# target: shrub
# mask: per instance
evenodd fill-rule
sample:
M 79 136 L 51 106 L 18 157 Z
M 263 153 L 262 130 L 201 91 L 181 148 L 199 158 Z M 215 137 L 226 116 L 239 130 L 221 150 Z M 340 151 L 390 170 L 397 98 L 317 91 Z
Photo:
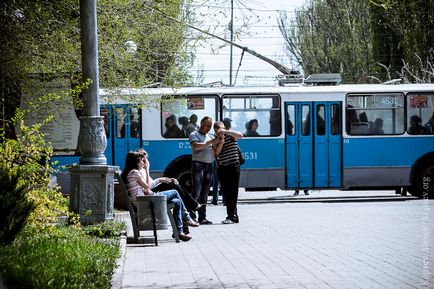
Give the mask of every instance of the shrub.
M 121 231 L 126 229 L 126 226 L 124 222 L 117 221 L 113 220 L 115 221 L 107 221 L 92 225 L 87 226 L 83 226 L 82 229 L 87 235 L 102 238 L 109 238 L 118 236 L 120 232 Z
M 0 245 L 8 244 L 12 242 L 24 226 L 29 215 L 35 208 L 35 204 L 27 198 L 25 187 L 19 184 L 19 176 L 11 175 L 7 172 L 1 169 L 0 170 L 0 212 L 2 212 L 0 215 Z
M 51 119 L 49 117 L 45 122 L 26 127 L 23 120 L 24 112 L 18 110 L 14 122 L 20 130 L 16 139 L 5 139 L 0 133 L 0 171 L 6 172 L 11 176 L 15 176 L 15 185 L 26 194 L 26 198 L 34 205 L 34 209 L 29 216 L 28 221 L 31 225 L 41 228 L 51 227 L 56 222 L 59 215 L 67 215 L 67 199 L 64 199 L 59 191 L 51 187 L 51 176 L 53 172 L 50 165 L 50 158 L 52 154 L 52 148 L 45 143 L 43 134 L 39 132 L 40 127 Z
M 119 252 L 117 239 L 107 239 L 103 241 L 93 237 L 86 237 L 78 230 L 68 227 L 61 228 L 54 230 L 48 234 L 27 227 L 11 245 L 0 247 L 0 273 L 5 283 L 8 288 L 109 288 L 111 278 Z

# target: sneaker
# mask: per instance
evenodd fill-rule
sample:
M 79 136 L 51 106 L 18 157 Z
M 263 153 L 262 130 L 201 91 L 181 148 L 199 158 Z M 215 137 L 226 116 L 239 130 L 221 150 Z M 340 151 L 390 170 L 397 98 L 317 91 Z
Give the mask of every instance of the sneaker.
M 295 196 L 299 195 L 299 191 L 297 189 L 294 194 L 294 196 Z
M 222 221 L 222 224 L 234 224 L 234 222 L 233 221 L 229 219 L 226 219 Z
M 308 190 L 304 190 L 304 194 L 307 195 L 309 195 Z
M 239 219 L 238 215 L 235 215 L 232 220 L 234 223 L 239 223 Z
M 212 223 L 212 222 L 208 220 L 206 218 L 202 220 L 199 222 L 201 225 L 211 225 Z

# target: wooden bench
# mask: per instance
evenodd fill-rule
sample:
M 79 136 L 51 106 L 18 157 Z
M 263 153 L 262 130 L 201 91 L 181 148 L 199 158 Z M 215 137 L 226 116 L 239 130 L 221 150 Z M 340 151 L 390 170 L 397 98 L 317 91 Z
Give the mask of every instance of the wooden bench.
M 133 243 L 140 243 L 140 232 L 141 228 L 139 225 L 137 214 L 129 197 L 129 195 L 125 185 L 122 179 L 119 171 L 114 174 L 114 178 L 118 181 L 120 188 L 121 192 L 123 193 L 123 197 L 127 200 L 127 204 L 132 224 L 134 237 L 133 239 Z M 174 237 L 175 237 L 176 243 L 180 243 L 179 235 L 175 221 L 173 216 L 172 211 L 174 207 L 174 204 L 167 204 L 167 214 L 170 221 Z M 152 223 L 155 244 L 157 247 L 158 245 L 157 228 L 154 205 L 152 201 L 149 201 Z

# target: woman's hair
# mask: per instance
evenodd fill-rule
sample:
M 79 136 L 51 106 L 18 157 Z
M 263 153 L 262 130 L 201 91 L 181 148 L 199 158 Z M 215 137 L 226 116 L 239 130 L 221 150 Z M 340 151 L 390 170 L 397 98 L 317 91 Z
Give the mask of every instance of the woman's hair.
M 142 155 L 143 156 L 148 156 L 148 153 L 142 148 L 138 148 L 137 150 L 136 148 L 136 152 Z
M 128 179 L 127 178 L 130 171 L 134 169 L 138 169 L 137 161 L 138 159 L 143 157 L 143 154 L 136 151 L 129 151 L 126 156 L 125 165 L 125 167 L 121 175 L 123 181 L 125 185 L 128 183 Z

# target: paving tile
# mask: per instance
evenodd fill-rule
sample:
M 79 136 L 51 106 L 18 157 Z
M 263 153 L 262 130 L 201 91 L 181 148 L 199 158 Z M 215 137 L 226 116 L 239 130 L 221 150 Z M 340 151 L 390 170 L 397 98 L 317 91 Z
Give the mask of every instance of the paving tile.
M 426 267 L 434 273 L 434 254 L 427 254 L 426 247 L 430 246 L 432 252 L 434 245 L 434 201 L 411 200 L 403 202 L 323 203 L 305 203 L 261 204 L 239 205 L 241 223 L 232 225 L 223 225 L 218 223 L 225 217 L 225 206 L 209 206 L 207 210 L 209 218 L 216 224 L 191 229 L 193 240 L 176 244 L 171 237 L 171 230 L 159 231 L 160 246 L 127 245 L 126 259 L 123 280 L 124 288 L 268 288 L 338 288 L 434 288 L 434 274 L 428 276 L 429 287 L 421 287 L 424 268 L 423 260 L 427 258 Z M 424 234 L 426 222 L 422 221 L 422 217 L 431 219 L 428 243 Z M 429 216 L 423 216 L 422 211 L 427 205 L 429 209 L 424 211 Z M 290 192 L 280 191 L 281 195 Z M 246 196 L 249 192 L 242 192 Z

